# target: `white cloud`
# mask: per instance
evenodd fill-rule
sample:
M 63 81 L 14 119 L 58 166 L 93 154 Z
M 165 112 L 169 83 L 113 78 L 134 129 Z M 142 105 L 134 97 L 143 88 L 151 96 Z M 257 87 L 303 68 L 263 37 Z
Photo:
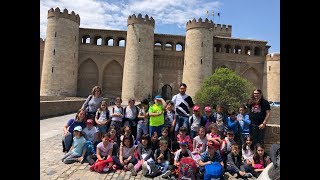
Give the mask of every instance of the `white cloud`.
M 146 0 L 139 1 L 133 0 L 108 0 L 54 0 L 40 0 L 40 37 L 45 38 L 47 18 L 47 13 L 49 9 L 59 7 L 61 11 L 66 8 L 69 12 L 73 11 L 80 16 L 80 27 L 85 28 L 103 29 L 126 30 L 127 26 L 127 20 L 128 16 L 134 14 L 138 15 L 140 12 L 143 16 L 147 14 L 155 19 L 156 27 L 160 25 L 172 24 L 177 25 L 178 28 L 184 28 L 187 21 L 194 18 L 198 19 L 199 17 L 206 18 L 205 10 L 211 11 L 220 7 L 222 3 L 216 2 L 209 2 L 206 0 Z

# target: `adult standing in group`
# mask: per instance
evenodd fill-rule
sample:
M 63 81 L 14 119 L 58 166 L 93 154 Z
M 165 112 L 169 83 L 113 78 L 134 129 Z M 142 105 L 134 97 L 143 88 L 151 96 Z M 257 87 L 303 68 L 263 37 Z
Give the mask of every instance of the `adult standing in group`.
M 150 137 L 152 137 L 154 132 L 157 132 L 157 136 L 161 136 L 161 131 L 164 124 L 164 108 L 166 105 L 166 103 L 163 98 L 159 95 L 158 95 L 156 96 L 155 97 L 155 102 L 154 104 L 150 106 L 148 111 L 150 119 L 149 122 L 149 131 Z
M 189 131 L 187 132 L 190 132 L 189 123 L 190 110 L 194 105 L 194 103 L 191 97 L 185 93 L 186 91 L 187 85 L 183 83 L 182 82 L 179 86 L 179 93 L 173 96 L 172 101 L 173 102 L 175 106 L 176 118 L 175 129 L 175 133 L 174 137 L 176 137 L 178 133 L 179 128 L 182 126 L 186 127 Z
M 249 119 L 251 120 L 250 131 L 251 136 L 252 134 L 253 140 L 253 144 L 259 143 L 264 144 L 264 140 L 266 123 L 267 123 L 270 116 L 271 111 L 269 102 L 265 99 L 264 98 L 261 90 L 260 89 L 256 89 L 252 92 L 251 97 L 247 105 L 249 109 Z
M 63 151 L 64 152 L 68 152 L 71 147 L 73 140 L 73 131 L 76 126 L 81 126 L 83 130 L 86 126 L 86 124 L 85 123 L 87 118 L 86 117 L 85 112 L 83 109 L 79 109 L 74 119 L 73 118 L 67 121 L 67 125 L 66 123 L 63 128 L 64 134 L 62 141 Z
M 85 110 L 86 112 L 87 119 L 95 119 L 96 113 L 96 112 L 101 105 L 101 103 L 103 100 L 101 87 L 99 86 L 94 86 L 92 89 L 91 94 L 88 96 L 81 109 Z M 96 125 L 96 122 L 94 122 L 94 125 Z

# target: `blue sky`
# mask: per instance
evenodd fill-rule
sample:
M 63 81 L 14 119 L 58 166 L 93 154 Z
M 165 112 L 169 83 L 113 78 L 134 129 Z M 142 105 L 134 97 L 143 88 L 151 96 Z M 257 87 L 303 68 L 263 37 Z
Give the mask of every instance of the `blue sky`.
M 216 1 L 210 0 L 40 0 L 40 37 L 45 39 L 47 16 L 47 11 L 51 8 L 59 7 L 62 12 L 65 7 L 69 12 L 73 11 L 80 16 L 80 27 L 85 28 L 123 30 L 127 30 L 127 19 L 129 15 L 141 13 L 143 16 L 147 14 L 155 19 L 155 33 L 164 34 L 168 34 L 185 35 L 186 22 L 195 18 L 197 19 L 201 17 L 203 19 L 207 18 L 215 23 L 232 25 L 232 37 L 238 38 L 262 40 L 267 41 L 270 46 L 269 53 L 280 52 L 280 0 L 220 0 Z M 215 14 L 212 16 L 212 11 Z M 220 18 L 218 15 L 220 12 Z

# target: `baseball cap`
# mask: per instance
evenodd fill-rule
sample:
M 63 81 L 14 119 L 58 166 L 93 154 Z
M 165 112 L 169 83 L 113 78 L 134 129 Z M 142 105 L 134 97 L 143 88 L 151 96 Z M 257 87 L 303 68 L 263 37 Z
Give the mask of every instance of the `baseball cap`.
M 210 106 L 206 106 L 204 110 L 207 112 L 212 111 L 212 108 Z
M 89 124 L 93 125 L 94 123 L 95 122 L 91 119 L 87 119 L 86 123 Z
M 207 142 L 207 144 L 208 148 L 212 148 L 219 149 L 219 144 L 214 142 L 215 141 L 211 140 Z
M 194 112 L 195 111 L 199 111 L 200 109 L 200 107 L 196 105 L 192 108 Z
M 155 99 L 159 98 L 163 98 L 162 97 L 161 95 L 157 95 L 156 94 Z
M 188 144 L 186 141 L 182 141 L 181 140 L 180 145 L 185 146 L 189 145 Z
M 73 131 L 77 131 L 81 132 L 82 131 L 82 127 L 80 126 L 76 126 Z

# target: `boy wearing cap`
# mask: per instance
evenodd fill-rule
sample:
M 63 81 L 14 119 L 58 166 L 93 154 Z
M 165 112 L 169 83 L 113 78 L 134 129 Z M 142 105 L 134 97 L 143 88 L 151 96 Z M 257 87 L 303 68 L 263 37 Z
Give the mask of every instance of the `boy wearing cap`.
M 70 164 L 76 162 L 83 162 L 86 151 L 86 148 L 84 148 L 86 140 L 83 136 L 82 129 L 82 127 L 80 126 L 76 126 L 73 131 L 74 136 L 73 139 L 73 143 L 68 153 L 66 153 L 62 159 L 62 163 L 63 162 L 66 164 Z
M 190 136 L 192 140 L 197 134 L 201 125 L 202 125 L 202 119 L 200 111 L 200 106 L 196 105 L 193 108 L 193 115 L 189 117 L 190 131 Z
M 149 133 L 151 137 L 155 131 L 156 132 L 159 136 L 161 134 L 161 130 L 164 124 L 164 108 L 166 105 L 166 103 L 163 98 L 159 95 L 155 96 L 155 104 L 151 105 L 148 111 L 150 117 L 149 124 Z
M 202 154 L 200 159 L 199 162 L 200 169 L 199 170 L 200 174 L 204 174 L 205 172 L 205 165 L 210 164 L 213 162 L 219 162 L 224 168 L 224 164 L 222 159 L 218 151 L 219 150 L 215 148 L 215 142 L 211 140 L 209 140 L 207 144 L 207 151 L 206 151 Z
M 211 106 L 206 106 L 204 109 L 205 115 L 203 115 L 203 120 L 205 125 L 204 125 L 206 132 L 206 133 L 210 133 L 209 127 L 211 123 L 212 124 L 214 121 L 214 119 Z

